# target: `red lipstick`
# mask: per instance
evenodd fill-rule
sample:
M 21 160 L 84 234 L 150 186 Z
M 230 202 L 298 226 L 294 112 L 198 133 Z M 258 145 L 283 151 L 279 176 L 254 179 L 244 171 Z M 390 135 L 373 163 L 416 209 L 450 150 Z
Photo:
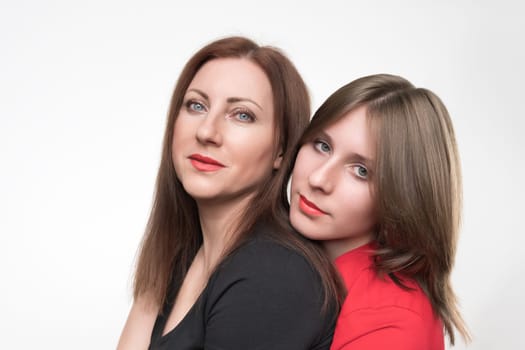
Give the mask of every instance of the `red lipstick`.
M 193 154 L 188 157 L 193 167 L 199 171 L 206 172 L 213 172 L 225 167 L 225 166 L 216 160 L 212 158 L 204 156 L 200 154 Z
M 307 200 L 304 196 L 300 195 L 299 202 L 299 207 L 302 212 L 310 216 L 320 216 L 328 214 L 319 208 L 313 203 Z

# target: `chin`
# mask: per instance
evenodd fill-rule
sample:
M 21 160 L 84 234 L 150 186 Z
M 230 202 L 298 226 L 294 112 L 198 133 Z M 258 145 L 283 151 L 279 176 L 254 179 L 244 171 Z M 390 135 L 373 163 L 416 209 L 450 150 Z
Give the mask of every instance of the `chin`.
M 213 192 L 211 190 L 207 190 L 201 186 L 197 186 L 185 185 L 187 186 L 183 186 L 185 191 L 187 192 L 189 196 L 193 198 L 195 200 L 205 200 L 210 199 L 215 197 Z
M 315 234 L 316 230 L 307 223 L 301 213 L 300 213 L 292 211 L 290 213 L 290 221 L 293 227 L 303 236 L 309 239 L 313 240 L 317 240 L 319 239 Z

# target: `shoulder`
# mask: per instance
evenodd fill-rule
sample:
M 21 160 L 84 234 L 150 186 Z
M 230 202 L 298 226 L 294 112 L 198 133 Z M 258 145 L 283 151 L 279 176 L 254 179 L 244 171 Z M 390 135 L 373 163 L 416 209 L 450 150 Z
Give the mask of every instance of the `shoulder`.
M 318 275 L 305 257 L 298 252 L 270 238 L 266 231 L 270 228 L 258 229 L 258 230 L 249 240 L 230 255 L 225 260 L 217 270 L 217 279 L 223 279 L 229 276 L 233 278 L 250 278 L 252 282 L 259 282 L 267 288 L 289 286 L 296 288 L 307 285 L 316 285 L 321 283 Z
M 429 313 L 432 313 L 432 308 L 429 300 L 423 291 L 415 281 L 407 280 L 403 281 L 409 289 L 404 289 L 399 286 L 388 276 L 379 276 L 372 267 L 368 267 L 360 272 L 348 292 L 348 297 L 344 304 L 343 309 L 344 313 L 351 313 L 364 308 L 378 308 L 387 307 L 401 310 L 405 310 L 419 317 L 427 317 Z
M 334 349 L 344 348 L 340 344 L 359 344 L 359 348 L 368 349 L 365 344 L 371 348 L 398 344 L 404 349 L 442 349 L 443 339 L 442 323 L 433 311 L 429 299 L 415 282 L 409 280 L 406 284 L 410 287 L 410 291 L 403 289 L 397 285 L 387 276 L 383 278 L 379 277 L 372 268 L 362 270 L 355 280 L 344 303 L 337 324 L 334 339 Z M 350 345 L 347 349 L 354 349 Z
M 417 315 L 423 315 L 431 311 L 431 305 L 426 295 L 415 281 L 410 279 L 404 279 L 401 281 L 409 288 L 403 288 L 398 285 L 387 275 L 379 275 L 374 267 L 373 255 L 374 247 L 374 242 L 355 249 L 337 258 L 336 263 L 338 270 L 343 278 L 348 292 L 348 296 L 343 306 L 343 313 L 350 313 L 365 308 L 395 307 L 410 311 Z
M 300 254 L 270 239 L 265 234 L 257 234 L 225 259 L 210 279 L 204 300 L 204 310 L 208 337 L 211 343 L 229 344 L 228 348 L 273 349 L 304 349 L 317 347 L 328 348 L 331 340 L 335 324 L 336 310 L 322 313 L 323 297 L 321 280 L 305 258 Z M 243 337 L 236 336 L 235 342 L 238 346 L 233 347 L 228 339 L 231 329 L 242 330 Z
M 384 305 L 376 308 L 372 307 L 362 308 L 351 313 L 341 314 L 337 322 L 333 340 L 332 349 L 337 350 L 350 350 L 355 349 L 366 350 L 387 348 L 394 350 L 418 350 L 422 349 L 433 350 L 444 350 L 444 342 L 443 327 L 440 320 L 435 317 L 425 318 L 413 310 L 393 305 Z

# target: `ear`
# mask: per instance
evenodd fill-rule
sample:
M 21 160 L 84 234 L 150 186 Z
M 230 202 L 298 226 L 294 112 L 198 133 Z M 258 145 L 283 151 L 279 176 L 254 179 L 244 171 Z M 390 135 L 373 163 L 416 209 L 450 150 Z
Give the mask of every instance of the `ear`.
M 282 162 L 283 156 L 282 152 L 281 154 L 280 152 L 279 154 L 274 161 L 273 165 L 273 169 L 276 170 L 280 168 Z

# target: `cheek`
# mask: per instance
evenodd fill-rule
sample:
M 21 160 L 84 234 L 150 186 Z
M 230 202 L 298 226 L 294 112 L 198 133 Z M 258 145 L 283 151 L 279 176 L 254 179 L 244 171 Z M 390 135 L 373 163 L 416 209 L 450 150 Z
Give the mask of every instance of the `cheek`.
M 186 134 L 187 132 L 185 129 L 186 125 L 187 124 L 183 122 L 181 117 L 179 115 L 176 120 L 174 124 L 173 130 L 173 134 L 174 142 L 182 136 Z
M 364 185 L 359 188 L 346 188 L 345 190 L 340 192 L 339 200 L 341 212 L 347 214 L 343 216 L 350 226 L 360 225 L 368 227 L 375 225 L 375 204 L 367 185 Z
M 300 150 L 296 158 L 292 175 L 292 186 L 294 182 L 299 183 L 305 181 L 312 172 L 316 165 L 315 158 L 309 153 L 307 149 L 306 150 L 304 145 Z
M 187 143 L 189 138 L 192 137 L 192 129 L 190 124 L 182 120 L 183 118 L 178 117 L 174 124 L 172 135 L 173 139 L 172 140 L 172 151 L 173 155 L 182 150 L 179 149 Z
M 272 136 L 271 134 L 263 135 L 252 132 L 248 133 L 244 132 L 241 133 L 235 130 L 237 132 L 228 134 L 228 140 L 223 140 L 223 146 L 228 153 L 240 164 L 242 163 L 249 170 L 258 170 L 269 169 L 273 160 L 274 149 Z
M 181 165 L 181 159 L 184 153 L 184 145 L 188 145 L 188 133 L 184 128 L 184 124 L 176 121 L 173 129 L 171 147 L 171 157 L 175 171 L 179 178 L 179 172 Z

